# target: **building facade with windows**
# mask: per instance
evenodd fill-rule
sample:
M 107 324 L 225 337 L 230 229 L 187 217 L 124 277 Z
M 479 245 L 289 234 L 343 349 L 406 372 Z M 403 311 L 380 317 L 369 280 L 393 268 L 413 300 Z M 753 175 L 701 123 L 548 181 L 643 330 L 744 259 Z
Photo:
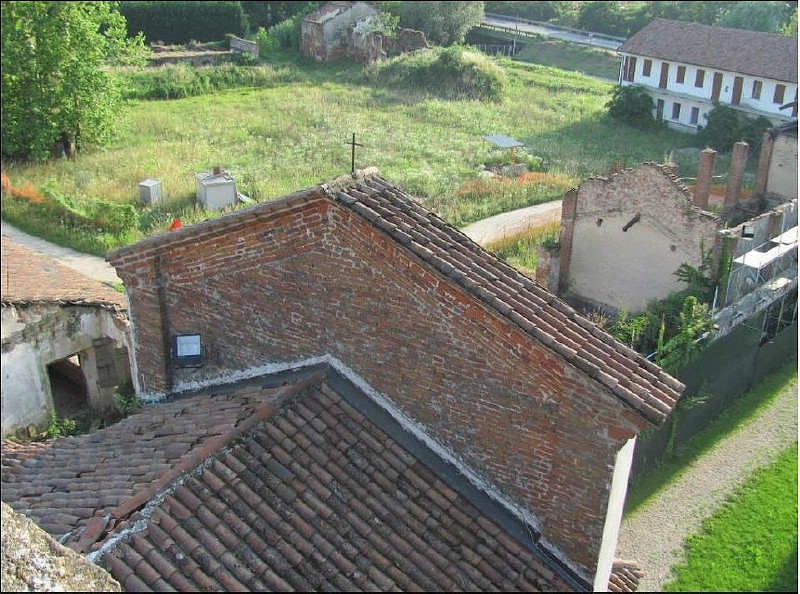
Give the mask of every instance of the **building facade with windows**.
M 753 31 L 734 29 L 663 19 L 655 19 L 625 42 L 618 50 L 622 58 L 619 80 L 620 85 L 641 85 L 648 90 L 654 102 L 654 117 L 679 130 L 695 132 L 706 125 L 708 112 L 717 104 L 730 106 L 752 117 L 765 116 L 776 126 L 797 118 L 798 38 Z

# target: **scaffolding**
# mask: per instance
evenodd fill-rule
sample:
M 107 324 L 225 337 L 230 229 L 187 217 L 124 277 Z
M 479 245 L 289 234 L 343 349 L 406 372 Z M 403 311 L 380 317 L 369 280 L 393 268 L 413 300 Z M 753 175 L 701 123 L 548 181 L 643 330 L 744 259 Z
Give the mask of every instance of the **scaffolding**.
M 745 323 L 764 311 L 779 311 L 779 318 L 797 317 L 796 291 L 798 284 L 798 229 L 797 224 L 733 259 L 726 289 L 722 304 L 715 301 L 713 309 L 714 329 L 714 338 L 719 338 L 740 324 Z

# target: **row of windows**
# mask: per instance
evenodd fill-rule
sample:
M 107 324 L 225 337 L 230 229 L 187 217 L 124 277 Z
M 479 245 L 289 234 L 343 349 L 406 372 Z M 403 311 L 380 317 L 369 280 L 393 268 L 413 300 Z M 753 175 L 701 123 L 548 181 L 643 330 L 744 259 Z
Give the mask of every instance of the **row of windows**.
M 625 81 L 632 82 L 634 79 L 636 58 L 626 58 L 627 66 L 624 70 L 623 77 Z M 773 97 L 773 103 L 782 105 L 785 101 L 786 86 L 782 84 L 776 84 Z M 751 91 L 751 99 L 760 100 L 764 83 L 760 80 L 754 80 Z M 695 75 L 694 86 L 700 88 L 704 87 L 706 71 L 703 69 L 697 69 Z M 686 66 L 677 66 L 676 81 L 679 84 L 685 84 L 686 72 Z M 652 73 L 652 59 L 645 59 L 643 65 L 643 77 L 650 77 Z
M 682 106 L 681 103 L 674 102 L 672 106 L 672 120 L 680 120 Z M 692 107 L 690 115 L 690 124 L 697 125 L 699 120 L 699 107 Z

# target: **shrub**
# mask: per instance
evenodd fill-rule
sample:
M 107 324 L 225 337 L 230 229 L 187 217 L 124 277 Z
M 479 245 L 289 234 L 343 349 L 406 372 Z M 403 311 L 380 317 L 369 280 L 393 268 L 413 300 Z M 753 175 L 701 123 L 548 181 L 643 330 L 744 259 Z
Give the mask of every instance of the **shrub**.
M 722 152 L 729 152 L 736 142 L 742 141 L 746 142 L 752 147 L 757 146 L 760 142 L 765 131 L 772 127 L 770 120 L 763 116 L 752 118 L 728 106 L 722 105 L 716 105 L 707 115 L 707 125 L 698 132 L 698 140 L 705 145 Z
M 652 126 L 654 122 L 653 115 L 654 103 L 644 86 L 638 85 L 630 85 L 628 86 L 616 86 L 612 91 L 612 97 L 606 104 L 609 114 L 613 119 L 628 124 L 640 126 Z
M 486 55 L 463 46 L 455 46 L 444 49 L 438 48 L 423 50 L 371 64 L 365 68 L 365 75 L 373 81 L 387 86 L 404 89 L 413 89 L 418 92 L 450 99 L 464 99 L 502 101 L 508 83 L 504 70 Z
M 127 416 L 141 408 L 141 402 L 135 392 L 131 383 L 130 382 L 118 387 L 115 397 L 115 403 L 118 410 L 123 416 Z
M 299 51 L 301 43 L 301 32 L 302 20 L 306 14 L 298 13 L 269 28 L 268 30 L 270 37 L 274 38 L 279 48 Z

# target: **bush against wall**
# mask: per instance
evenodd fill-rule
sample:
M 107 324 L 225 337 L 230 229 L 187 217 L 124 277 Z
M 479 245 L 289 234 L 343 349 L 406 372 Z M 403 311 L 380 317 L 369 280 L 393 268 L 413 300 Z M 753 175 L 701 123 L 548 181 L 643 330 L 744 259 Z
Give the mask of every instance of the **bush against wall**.
M 707 125 L 698 132 L 698 140 L 705 145 L 721 152 L 727 152 L 739 141 L 747 142 L 750 147 L 758 146 L 765 132 L 773 126 L 770 120 L 762 115 L 756 118 L 749 117 L 731 107 L 723 105 L 717 105 L 707 114 Z
M 244 38 L 249 31 L 249 22 L 240 2 L 222 1 L 181 1 L 175 2 L 157 1 L 153 2 L 141 1 L 120 2 L 120 11 L 127 20 L 129 36 L 133 36 L 141 32 L 148 43 L 161 42 L 171 44 L 183 44 L 193 41 L 203 42 L 223 40 L 230 33 Z
M 655 104 L 645 87 L 640 85 L 629 85 L 627 86 L 616 86 L 612 91 L 612 96 L 606 105 L 610 116 L 616 120 L 628 124 L 642 126 L 652 126 L 654 122 L 653 115 Z

